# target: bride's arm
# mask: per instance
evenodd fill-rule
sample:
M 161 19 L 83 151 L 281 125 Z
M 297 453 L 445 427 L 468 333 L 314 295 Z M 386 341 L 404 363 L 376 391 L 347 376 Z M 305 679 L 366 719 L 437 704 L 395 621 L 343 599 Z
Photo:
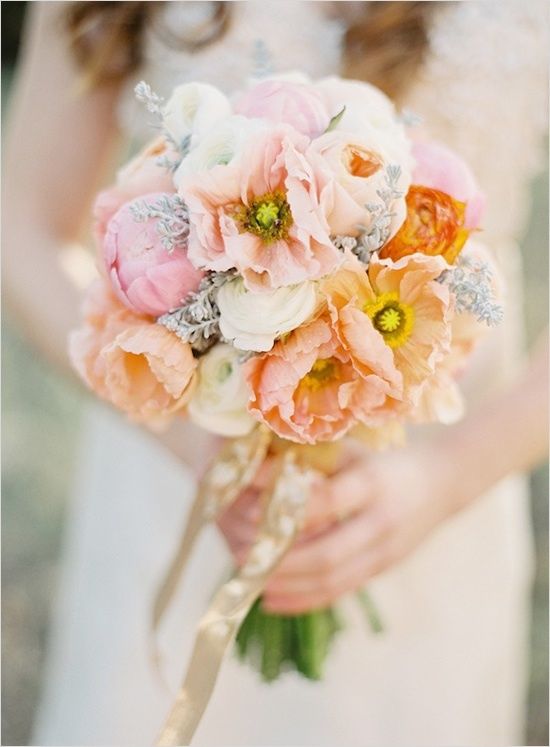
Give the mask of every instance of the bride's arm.
M 104 171 L 116 140 L 115 106 L 118 94 L 117 88 L 104 86 L 82 94 L 78 94 L 79 78 L 63 36 L 61 20 L 65 3 L 31 3 L 22 56 L 9 107 L 9 116 L 3 150 L 3 251 L 4 301 L 31 341 L 46 358 L 68 371 L 67 334 L 76 323 L 79 302 L 77 289 L 69 282 L 60 262 L 61 252 L 66 245 L 77 240 L 87 217 L 92 196 Z
M 3 152 L 3 289 L 6 306 L 31 342 L 43 356 L 67 374 L 70 370 L 67 354 L 67 335 L 78 323 L 81 294 L 64 272 L 60 259 L 64 247 L 77 240 L 88 221 L 91 202 L 110 161 L 117 141 L 116 108 L 119 92 L 115 86 L 104 86 L 78 94 L 80 78 L 65 41 L 61 20 L 66 3 L 35 2 L 31 4 L 22 57 L 9 108 L 9 118 Z M 204 455 L 210 448 L 210 439 L 186 423 L 181 423 L 160 438 L 178 458 L 197 468 L 204 462 Z

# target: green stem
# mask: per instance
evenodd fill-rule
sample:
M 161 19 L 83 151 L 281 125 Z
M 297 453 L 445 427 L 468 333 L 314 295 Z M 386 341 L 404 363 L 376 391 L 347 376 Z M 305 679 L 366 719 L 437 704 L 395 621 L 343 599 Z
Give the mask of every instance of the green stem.
M 384 632 L 384 626 L 376 606 L 369 592 L 365 589 L 360 589 L 356 594 L 357 598 L 362 606 L 369 624 L 373 633 L 379 634 Z

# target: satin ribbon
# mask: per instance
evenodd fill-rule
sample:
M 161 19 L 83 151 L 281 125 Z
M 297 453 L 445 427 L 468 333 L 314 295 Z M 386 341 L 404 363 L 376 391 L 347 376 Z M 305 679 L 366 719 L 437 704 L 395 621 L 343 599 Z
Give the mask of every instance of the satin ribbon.
M 161 621 L 171 601 L 200 532 L 206 524 L 217 519 L 220 515 L 252 481 L 255 475 L 265 458 L 272 438 L 271 432 L 264 426 L 259 425 L 250 435 L 227 442 L 199 483 L 197 494 L 175 555 L 154 600 L 150 630 L 151 656 L 155 666 L 159 670 L 160 658 L 156 643 L 156 634 Z
M 264 589 L 269 576 L 292 544 L 304 521 L 305 507 L 312 481 L 316 473 L 312 469 L 300 467 L 296 460 L 296 450 L 291 448 L 278 458 L 273 487 L 264 494 L 264 513 L 257 538 L 250 551 L 247 561 L 217 592 L 199 625 L 189 666 L 183 682 L 156 743 L 157 747 L 172 747 L 176 745 L 189 745 L 211 697 L 224 658 L 233 643 L 240 626 L 255 601 Z

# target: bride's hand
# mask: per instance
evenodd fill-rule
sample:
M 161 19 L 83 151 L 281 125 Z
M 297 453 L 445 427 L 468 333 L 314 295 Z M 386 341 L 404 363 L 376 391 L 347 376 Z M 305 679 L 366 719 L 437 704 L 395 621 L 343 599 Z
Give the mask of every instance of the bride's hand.
M 448 461 L 430 449 L 410 448 L 379 455 L 356 458 L 334 475 L 316 485 L 309 503 L 305 528 L 294 546 L 272 577 L 264 595 L 264 606 L 272 612 L 296 613 L 327 606 L 344 594 L 362 587 L 369 579 L 387 569 L 413 551 L 432 530 L 456 509 L 461 498 Z M 269 475 L 269 464 L 265 464 L 252 488 L 242 494 L 220 521 L 220 526 L 237 561 L 242 562 L 255 535 L 260 515 L 258 496 Z

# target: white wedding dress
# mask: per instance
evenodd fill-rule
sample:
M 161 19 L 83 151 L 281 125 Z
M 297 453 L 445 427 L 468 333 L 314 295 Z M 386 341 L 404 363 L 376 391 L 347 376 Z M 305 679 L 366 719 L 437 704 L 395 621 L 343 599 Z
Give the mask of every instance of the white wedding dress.
M 370 588 L 386 624 L 386 633 L 374 637 L 352 599 L 345 604 L 347 626 L 336 642 L 322 683 L 311 683 L 290 672 L 272 685 L 262 685 L 256 673 L 232 657 L 227 661 L 195 741 L 197 745 L 335 745 L 387 746 L 518 745 L 522 742 L 531 551 L 525 478 L 510 478 L 438 530 L 412 557 L 372 582 Z M 194 491 L 190 475 L 153 440 L 125 423 L 119 415 L 99 405 L 91 410 L 82 437 L 81 462 L 68 536 L 63 578 L 35 744 L 61 745 L 144 745 L 152 742 L 168 708 L 192 644 L 194 628 L 211 595 L 231 564 L 228 553 L 213 528 L 203 538 L 161 636 L 171 690 L 162 688 L 149 664 L 147 631 L 153 595 L 176 543 Z M 516 241 L 526 219 L 529 180 L 538 164 L 546 111 L 547 3 L 494 1 L 442 4 L 435 13 L 430 34 L 431 54 L 407 100 L 407 107 L 421 116 L 435 135 L 465 156 L 489 197 L 483 238 L 495 253 L 507 280 L 506 320 L 481 351 L 465 383 L 471 407 L 513 375 L 522 357 L 521 265 Z M 153 32 L 148 35 L 146 68 L 140 73 L 162 95 L 178 82 L 196 79 L 214 83 L 228 92 L 241 86 L 249 73 L 255 42 L 262 39 L 276 70 L 300 69 L 316 77 L 338 71 L 344 20 L 327 14 L 332 2 L 263 1 L 232 4 L 233 20 L 224 38 L 191 54 L 167 48 Z M 208 3 L 171 2 L 165 11 L 170 28 L 188 30 L 209 10 Z M 130 88 L 120 107 L 130 138 L 143 136 L 136 123 L 148 115 L 132 105 Z

